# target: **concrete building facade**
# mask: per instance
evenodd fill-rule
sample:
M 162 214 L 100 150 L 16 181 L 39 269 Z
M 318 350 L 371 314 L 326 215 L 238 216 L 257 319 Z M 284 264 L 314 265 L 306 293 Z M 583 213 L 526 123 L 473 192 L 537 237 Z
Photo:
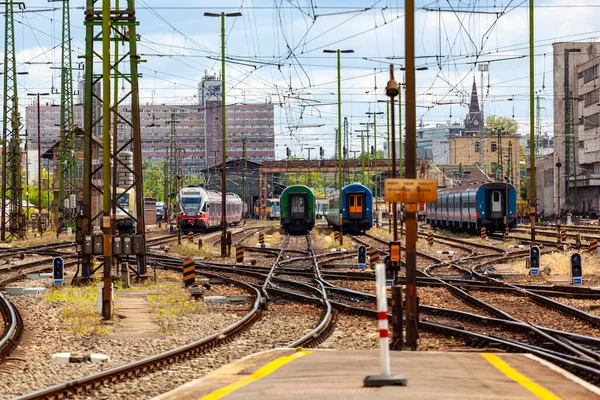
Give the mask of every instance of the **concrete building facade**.
M 467 166 L 478 164 L 487 174 L 491 179 L 504 181 L 504 177 L 496 176 L 496 171 L 498 170 L 499 154 L 502 153 L 502 164 L 505 169 L 503 173 L 505 177 L 509 167 L 513 178 L 512 184 L 516 187 L 518 193 L 520 189 L 520 150 L 519 146 L 520 140 L 520 136 L 502 136 L 500 145 L 498 142 L 498 138 L 493 136 L 488 136 L 483 139 L 483 146 L 480 145 L 480 138 L 475 136 L 457 136 L 449 138 L 449 165 L 460 165 Z M 510 167 L 508 164 L 509 147 L 512 147 L 512 161 Z M 485 153 L 484 164 L 480 164 L 481 155 L 482 149 Z
M 174 131 L 176 148 L 182 150 L 182 167 L 184 173 L 198 173 L 204 168 L 221 162 L 221 115 L 220 82 L 213 77 L 209 77 L 208 83 L 203 81 L 200 87 L 199 97 L 204 100 L 204 104 L 194 105 L 187 104 L 175 105 L 140 105 L 140 114 L 142 145 L 142 155 L 144 159 L 155 161 L 165 160 L 168 154 L 171 135 Z M 269 101 L 264 103 L 246 104 L 237 103 L 226 106 L 226 144 L 227 160 L 242 158 L 244 143 L 246 148 L 246 159 L 254 161 L 275 160 L 274 121 L 274 105 Z M 42 153 L 52 147 L 60 139 L 60 106 L 43 103 L 40 107 L 40 134 Z M 31 144 L 37 146 L 38 119 L 38 108 L 35 101 L 26 109 L 26 124 Z M 120 143 L 123 143 L 131 137 L 129 126 L 125 124 L 117 124 Z M 76 126 L 83 127 L 83 104 L 75 105 L 74 122 Z M 119 111 L 126 119 L 130 119 L 130 106 L 119 106 Z
M 554 122 L 554 150 L 551 163 L 544 158 L 536 163 L 536 179 L 538 211 L 550 215 L 557 214 L 559 203 L 561 211 L 594 216 L 600 215 L 600 143 L 599 126 L 600 98 L 598 90 L 600 89 L 600 42 L 561 42 L 553 44 Z M 559 190 L 557 162 L 560 162 L 560 194 Z M 556 177 L 551 180 L 545 177 Z

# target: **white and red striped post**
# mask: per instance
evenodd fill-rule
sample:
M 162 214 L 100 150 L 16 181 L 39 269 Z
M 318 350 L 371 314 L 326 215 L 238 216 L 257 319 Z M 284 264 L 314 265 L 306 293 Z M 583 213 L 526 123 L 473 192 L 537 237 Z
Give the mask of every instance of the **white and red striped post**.
M 407 386 L 407 378 L 403 375 L 398 374 L 394 375 L 391 374 L 390 363 L 389 337 L 388 324 L 386 278 L 386 270 L 385 264 L 378 263 L 375 267 L 376 271 L 377 314 L 380 346 L 380 355 L 381 375 L 367 376 L 363 382 L 364 386 L 370 387 L 393 386 L 391 385 L 403 386 Z
M 387 309 L 388 309 L 387 298 L 385 268 L 385 264 L 376 264 L 376 284 L 377 306 L 377 313 L 380 347 L 380 355 L 381 371 L 382 375 L 391 375 L 390 364 L 389 342 L 388 339 L 389 335 L 388 324 L 388 316 Z

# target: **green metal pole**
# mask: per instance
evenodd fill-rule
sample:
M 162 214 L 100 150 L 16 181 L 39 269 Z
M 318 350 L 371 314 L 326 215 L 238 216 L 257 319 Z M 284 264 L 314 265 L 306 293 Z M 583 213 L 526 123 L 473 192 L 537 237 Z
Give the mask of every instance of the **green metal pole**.
M 399 88 L 398 98 L 399 108 L 399 130 L 398 134 L 399 150 L 399 170 L 398 177 L 403 179 L 403 162 L 402 139 L 402 83 L 400 83 Z
M 365 185 L 364 184 L 365 172 L 365 164 L 364 145 L 364 138 L 365 136 L 361 134 L 361 173 L 362 171 L 361 178 L 361 184 Z
M 343 159 L 341 139 L 342 134 L 341 125 L 341 62 L 340 49 L 337 49 L 337 74 L 338 96 L 338 164 L 338 171 L 339 201 L 340 206 L 339 209 L 339 222 L 340 244 L 343 244 L 343 231 L 342 227 L 343 223 L 342 204 L 343 204 L 342 191 L 342 159 Z
M 388 176 L 389 176 L 391 169 L 391 165 L 390 150 L 391 152 L 390 143 L 390 105 L 389 101 L 386 101 L 386 105 L 387 125 L 387 142 L 388 152 L 387 156 L 388 166 Z
M 366 132 L 367 144 L 366 142 L 367 150 L 367 181 L 370 188 L 371 190 L 372 188 L 371 183 L 371 161 L 370 142 L 369 127 L 369 123 L 367 122 L 366 128 Z
M 378 174 L 377 169 L 377 145 L 376 147 L 377 142 L 376 140 L 377 134 L 376 129 L 377 125 L 376 122 L 377 114 L 375 111 L 373 115 L 374 117 L 374 143 L 373 154 L 374 164 L 373 169 L 375 180 L 374 185 L 375 203 L 375 207 L 374 207 L 377 212 L 378 208 L 377 203 L 378 191 L 378 187 L 377 178 Z M 379 222 L 377 218 L 378 224 Z
M 534 0 L 530 0 L 529 5 L 529 53 L 530 93 L 529 105 L 530 117 L 530 180 L 529 184 L 530 194 L 530 208 L 531 212 L 530 216 L 531 228 L 531 246 L 535 246 L 535 226 L 536 204 L 535 170 L 535 152 L 533 149 L 535 141 L 535 126 L 534 103 Z
M 112 315 L 111 286 L 111 278 L 112 254 L 110 220 L 111 206 L 111 182 L 110 178 L 111 174 L 111 154 L 110 150 L 111 146 L 110 123 L 110 96 L 111 86 L 110 76 L 111 70 L 110 55 L 111 33 L 111 0 L 103 0 L 102 5 L 102 52 L 103 56 L 102 61 L 103 72 L 102 81 L 102 88 L 103 94 L 102 99 L 103 153 L 103 219 L 102 223 L 103 235 L 103 249 L 104 261 L 102 303 L 102 312 L 104 320 L 110 320 Z

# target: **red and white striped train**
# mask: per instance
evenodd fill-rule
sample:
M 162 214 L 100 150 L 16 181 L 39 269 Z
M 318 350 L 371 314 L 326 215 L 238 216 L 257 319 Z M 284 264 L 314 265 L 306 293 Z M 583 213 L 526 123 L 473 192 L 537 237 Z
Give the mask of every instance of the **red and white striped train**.
M 179 205 L 179 212 L 177 217 L 179 225 L 184 232 L 195 231 L 205 231 L 220 227 L 222 215 L 222 195 L 220 192 L 208 191 L 200 187 L 188 187 L 180 190 L 177 196 L 177 200 Z M 237 194 L 231 193 L 226 193 L 226 217 L 228 225 L 237 224 L 242 220 L 243 203 L 241 199 Z

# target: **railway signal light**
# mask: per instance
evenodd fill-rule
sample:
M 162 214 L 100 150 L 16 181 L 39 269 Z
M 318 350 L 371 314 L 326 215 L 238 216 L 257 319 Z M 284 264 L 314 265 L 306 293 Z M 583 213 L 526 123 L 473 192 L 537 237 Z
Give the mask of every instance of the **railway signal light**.
M 288 160 L 291 156 L 291 149 L 288 147 L 286 147 L 286 153 Z
M 570 259 L 571 263 L 571 273 L 572 281 L 574 285 L 578 285 L 582 284 L 582 263 L 581 256 L 579 253 L 576 253 L 572 254 Z
M 391 286 L 393 285 L 394 277 L 394 268 L 390 256 L 386 256 L 384 259 L 385 270 L 386 286 L 392 287 Z
M 55 257 L 53 260 L 53 272 L 54 284 L 57 285 L 61 285 L 63 284 L 64 276 L 64 262 L 62 258 L 60 257 Z
M 475 152 L 480 152 L 480 142 L 478 141 L 476 141 L 474 145 L 475 145 Z
M 366 260 L 366 250 L 365 246 L 359 246 L 358 249 L 358 269 L 363 269 L 365 268 Z
M 320 148 L 320 157 L 323 158 L 325 153 L 325 152 L 322 146 Z
M 540 264 L 540 250 L 538 246 L 532 246 L 530 249 L 530 274 L 533 275 L 538 275 Z
M 374 146 L 371 146 L 371 148 L 370 150 L 372 157 L 375 153 Z

